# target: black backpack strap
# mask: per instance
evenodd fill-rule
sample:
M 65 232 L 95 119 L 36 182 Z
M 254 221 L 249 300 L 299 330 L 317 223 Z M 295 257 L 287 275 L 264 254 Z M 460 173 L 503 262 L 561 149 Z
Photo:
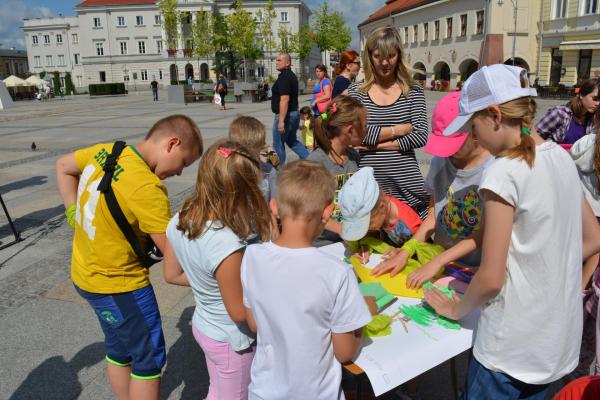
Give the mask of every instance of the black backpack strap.
M 117 200 L 111 185 L 113 176 L 118 159 L 123 150 L 126 146 L 126 143 L 122 141 L 117 141 L 114 145 L 111 153 L 107 158 L 103 168 L 105 173 L 101 181 L 98 186 L 98 191 L 103 192 L 110 213 L 142 264 L 146 267 L 153 265 L 156 261 L 151 259 L 142 248 L 134 231 L 123 212 Z

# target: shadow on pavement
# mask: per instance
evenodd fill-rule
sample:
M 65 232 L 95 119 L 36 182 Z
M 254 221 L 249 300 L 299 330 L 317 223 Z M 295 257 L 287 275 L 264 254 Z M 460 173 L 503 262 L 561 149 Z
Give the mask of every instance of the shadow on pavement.
M 18 231 L 22 232 L 28 229 L 41 226 L 49 220 L 58 216 L 64 214 L 65 210 L 62 204 L 51 208 L 35 211 L 13 220 L 14 225 Z M 0 227 L 0 238 L 13 234 L 2 210 L 0 208 L 0 223 L 4 223 Z
M 12 395 L 9 400 L 41 399 L 50 400 L 60 400 L 77 398 L 81 392 L 83 388 L 78 378 L 78 373 L 85 368 L 90 367 L 102 361 L 104 357 L 104 346 L 102 342 L 96 342 L 85 347 L 78 352 L 70 361 L 66 361 L 62 356 L 55 356 L 47 359 L 32 371 L 29 374 L 23 382 Z
M 167 363 L 166 368 L 162 376 L 161 387 L 161 399 L 167 399 L 173 392 L 178 387 L 182 384 L 184 385 L 183 391 L 178 398 L 185 399 L 202 399 L 207 396 L 208 391 L 209 379 L 204 356 L 199 346 L 194 339 L 191 328 L 191 321 L 194 311 L 194 306 L 187 308 L 183 311 L 178 323 L 177 327 L 181 333 L 180 337 L 171 347 L 167 355 Z
M 36 186 L 46 184 L 48 177 L 46 176 L 34 176 L 29 178 L 13 182 L 0 186 L 0 194 L 5 194 L 11 191 L 29 187 L 32 186 Z

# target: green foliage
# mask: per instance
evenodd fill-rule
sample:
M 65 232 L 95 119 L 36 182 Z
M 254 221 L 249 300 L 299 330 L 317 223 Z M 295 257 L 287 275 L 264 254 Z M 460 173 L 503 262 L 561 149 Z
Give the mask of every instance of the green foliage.
M 279 42 L 278 51 L 282 53 L 296 53 L 298 50 L 298 36 L 293 34 L 290 30 L 288 30 L 286 26 L 280 25 L 278 32 Z
M 254 58 L 260 51 L 257 44 L 256 37 L 256 23 L 252 15 L 243 8 L 243 0 L 236 0 L 235 5 L 235 10 L 232 14 L 225 16 L 228 28 L 229 36 L 230 49 L 245 58 Z
M 46 75 L 47 74 L 45 70 L 41 71 L 39 75 L 40 79 L 43 79 Z
M 162 29 L 164 30 L 166 39 L 166 45 L 168 49 L 177 49 L 178 45 L 178 22 L 179 20 L 177 10 L 177 0 L 160 0 L 158 4 L 160 15 L 161 13 L 161 21 Z
M 55 95 L 59 93 L 60 93 L 61 84 L 60 77 L 60 73 L 57 71 L 55 71 L 51 74 L 53 74 L 53 79 L 52 77 L 53 83 L 53 87 L 54 93 Z
M 76 94 L 76 91 L 74 85 L 72 81 L 71 75 L 68 71 L 65 76 L 65 94 L 69 95 L 72 94 Z
M 297 35 L 297 45 L 298 43 L 297 49 L 298 55 L 301 60 L 306 60 L 310 54 L 313 43 L 314 43 L 311 34 L 310 27 L 307 25 L 302 25 Z
M 214 53 L 214 41 L 213 19 L 209 13 L 202 10 L 196 13 L 196 19 L 191 26 L 191 31 L 193 47 L 192 53 L 195 57 L 200 58 L 207 57 L 213 53 Z
M 330 13 L 329 7 L 327 1 L 324 1 L 321 7 L 315 13 L 313 28 L 314 34 L 313 39 L 321 51 L 330 51 L 334 50 L 340 52 L 344 51 L 348 47 L 352 40 L 350 28 L 346 26 L 345 21 L 341 13 L 335 11 Z
M 277 15 L 274 9 L 272 0 L 268 0 L 265 5 L 263 9 L 258 11 L 257 16 L 260 21 L 258 25 L 258 30 L 260 34 L 260 43 L 263 47 L 266 50 L 270 53 L 276 46 L 274 34 L 272 27 L 274 21 Z
M 91 84 L 89 86 L 89 92 L 90 96 L 114 95 L 126 94 L 125 84 L 121 82 L 122 83 L 113 83 Z

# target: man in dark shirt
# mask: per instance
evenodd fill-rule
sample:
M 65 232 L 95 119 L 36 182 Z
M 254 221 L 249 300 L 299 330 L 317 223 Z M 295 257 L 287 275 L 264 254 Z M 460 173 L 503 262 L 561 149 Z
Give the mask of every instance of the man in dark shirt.
M 280 161 L 280 165 L 284 165 L 286 156 L 285 143 L 302 159 L 306 159 L 308 155 L 308 151 L 304 145 L 297 139 L 297 132 L 299 124 L 298 101 L 298 81 L 296 76 L 291 69 L 291 58 L 289 54 L 285 53 L 280 53 L 276 59 L 276 68 L 280 73 L 272 88 L 271 107 L 272 111 L 275 115 L 274 119 L 273 134 L 273 146 L 279 157 Z
M 158 101 L 158 83 L 154 77 L 152 83 L 151 81 L 151 86 L 153 97 L 153 101 Z

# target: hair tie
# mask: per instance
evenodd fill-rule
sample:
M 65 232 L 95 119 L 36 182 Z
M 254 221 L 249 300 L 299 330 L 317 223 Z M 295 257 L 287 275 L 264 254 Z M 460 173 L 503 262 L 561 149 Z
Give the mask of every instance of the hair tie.
M 321 113 L 320 116 L 324 121 L 327 120 L 328 116 L 328 114 L 326 113 Z
M 580 87 L 576 87 L 575 90 L 575 94 L 579 94 L 580 92 Z
M 225 147 L 219 147 L 217 150 L 220 155 L 225 158 L 227 158 L 231 156 L 231 155 L 234 151 L 233 149 Z
M 526 135 L 530 135 L 531 133 L 531 129 L 527 127 L 522 127 L 521 130 L 521 134 Z
M 331 107 L 331 111 L 332 113 L 337 112 L 337 104 L 334 102 L 333 102 Z

